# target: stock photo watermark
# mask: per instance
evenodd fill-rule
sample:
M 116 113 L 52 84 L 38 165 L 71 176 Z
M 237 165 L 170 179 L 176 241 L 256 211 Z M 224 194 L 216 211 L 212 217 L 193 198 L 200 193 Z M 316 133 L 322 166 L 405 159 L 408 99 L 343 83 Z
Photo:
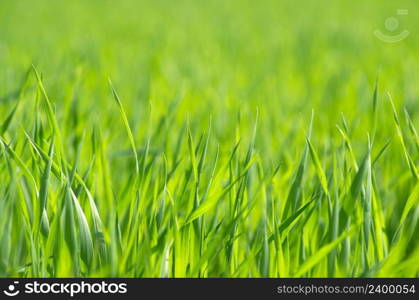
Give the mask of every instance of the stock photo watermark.
M 11 297 L 17 296 L 20 292 L 17 288 L 17 286 L 19 283 L 18 281 L 14 281 L 13 284 L 8 285 L 7 289 L 4 290 L 3 293 L 8 296 Z
M 79 282 L 40 282 L 36 280 L 32 282 L 27 282 L 19 284 L 19 280 L 7 285 L 7 288 L 3 289 L 3 294 L 9 297 L 14 297 L 20 294 L 20 293 L 28 295 L 39 294 L 56 294 L 67 295 L 73 298 L 75 295 L 92 294 L 127 294 L 127 283 L 115 283 L 113 282 L 109 283 L 104 281 L 98 282 L 87 282 L 83 281 Z
M 401 41 L 405 39 L 410 35 L 410 31 L 405 29 L 401 30 L 400 25 L 399 17 L 407 16 L 409 12 L 407 9 L 399 9 L 395 12 L 397 13 L 397 17 L 392 16 L 387 18 L 384 22 L 384 26 L 386 33 L 379 29 L 374 30 L 374 35 L 379 39 L 387 43 L 396 43 Z

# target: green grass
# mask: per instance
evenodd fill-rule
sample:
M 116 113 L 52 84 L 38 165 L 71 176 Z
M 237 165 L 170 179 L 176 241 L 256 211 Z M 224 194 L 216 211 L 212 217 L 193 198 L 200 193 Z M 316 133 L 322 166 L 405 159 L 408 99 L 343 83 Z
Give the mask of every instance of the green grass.
M 334 3 L 315 1 L 165 1 L 23 1 L 0 1 L 0 277 L 296 277 L 419 277 L 419 170 L 419 75 L 418 4 L 414 1 L 399 1 L 396 6 L 378 1 L 341 1 Z M 412 32 L 405 40 L 392 44 L 381 41 L 372 34 L 399 8 L 409 9 L 409 16 L 399 16 L 400 26 Z

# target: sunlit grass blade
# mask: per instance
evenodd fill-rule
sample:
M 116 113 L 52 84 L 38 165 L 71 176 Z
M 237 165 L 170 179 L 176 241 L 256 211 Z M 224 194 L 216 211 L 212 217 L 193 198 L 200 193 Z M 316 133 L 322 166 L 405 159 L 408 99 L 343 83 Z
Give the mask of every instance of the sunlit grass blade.
M 341 234 L 337 239 L 325 245 L 318 250 L 302 264 L 298 270 L 295 274 L 296 277 L 299 277 L 303 275 L 309 271 L 317 264 L 323 259 L 333 250 L 347 237 L 351 235 L 356 231 L 358 227 L 357 225 L 353 225 L 350 229 Z
M 137 153 L 137 149 L 135 145 L 135 141 L 126 114 L 121 101 L 113 85 L 111 80 L 109 78 L 109 84 L 111 88 L 112 92 L 114 98 L 117 103 L 124 125 L 126 132 L 128 136 L 131 148 L 132 151 L 135 159 L 135 171 L 137 175 L 139 172 L 139 161 Z
M 400 122 L 399 119 L 394 103 L 390 94 L 388 94 L 389 99 L 393 113 L 394 120 L 395 122 L 397 135 L 399 139 L 402 146 L 407 163 L 411 172 L 413 176 L 416 180 L 419 180 L 419 174 L 417 170 L 416 166 L 409 153 L 406 146 L 401 128 Z
M 327 196 L 329 195 L 329 191 L 328 186 L 327 179 L 322 167 L 319 159 L 317 153 L 313 147 L 309 139 L 307 138 L 306 140 L 309 148 L 310 154 L 314 164 L 316 172 L 322 188 L 324 192 Z

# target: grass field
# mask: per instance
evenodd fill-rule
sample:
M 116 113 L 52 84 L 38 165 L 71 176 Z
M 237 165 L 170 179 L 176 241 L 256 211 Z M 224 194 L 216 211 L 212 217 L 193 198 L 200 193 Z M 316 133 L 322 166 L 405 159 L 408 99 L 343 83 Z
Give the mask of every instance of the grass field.
M 419 277 L 419 46 L 418 1 L 287 1 L 185 1 L 109 1 L 0 0 L 0 277 L 398 277 Z M 375 30 L 392 37 L 408 29 L 409 35 L 394 44 L 376 36 Z M 397 9 L 408 9 L 408 14 L 397 14 Z

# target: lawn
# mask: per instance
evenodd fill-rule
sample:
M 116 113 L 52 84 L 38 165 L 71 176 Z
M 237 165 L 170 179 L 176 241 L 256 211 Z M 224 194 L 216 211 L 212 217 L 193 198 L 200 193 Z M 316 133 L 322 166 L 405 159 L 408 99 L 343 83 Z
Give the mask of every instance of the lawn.
M 419 37 L 418 1 L 379 1 L 271 0 L 147 1 L 78 0 L 66 1 L 38 0 L 0 0 L 0 277 L 419 277 Z

